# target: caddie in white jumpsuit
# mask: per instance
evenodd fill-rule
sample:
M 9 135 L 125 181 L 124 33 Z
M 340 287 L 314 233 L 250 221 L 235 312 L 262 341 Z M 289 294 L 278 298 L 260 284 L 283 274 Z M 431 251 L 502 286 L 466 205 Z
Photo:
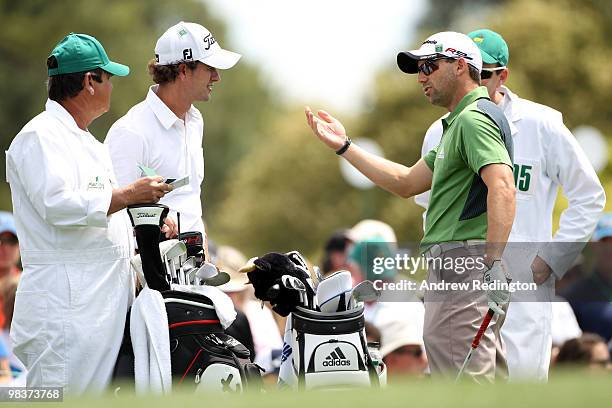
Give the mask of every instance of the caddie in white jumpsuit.
M 503 85 L 508 76 L 507 64 L 509 56 L 508 47 L 500 34 L 482 28 L 468 34 L 481 50 L 483 61 L 482 84 L 488 88 L 491 99 L 501 107 L 508 120 L 514 144 L 514 172 L 517 193 L 515 217 L 509 240 L 512 244 L 506 260 L 515 281 L 528 282 L 536 282 L 549 300 L 554 296 L 554 280 L 561 278 L 589 239 L 603 210 L 605 202 L 605 193 L 595 172 L 583 151 L 563 122 L 561 113 L 549 107 L 520 98 Z M 517 291 L 512 294 L 504 325 L 501 332 L 505 347 L 510 380 L 547 380 L 552 340 L 551 330 L 552 306 L 549 301 L 533 300 L 532 293 Z M 562 213 L 559 231 L 552 237 L 552 216 L 559 185 L 569 200 L 569 208 Z M 439 119 L 427 130 L 421 154 L 426 154 L 440 143 L 443 123 Z M 414 198 L 417 203 L 427 208 L 428 192 Z M 538 245 L 526 244 L 537 241 Z
M 16 136 L 7 152 L 7 179 L 10 185 L 23 266 L 23 273 L 17 290 L 10 334 L 16 356 L 27 366 L 27 387 L 63 387 L 66 393 L 99 392 L 109 383 L 122 338 L 126 313 L 133 296 L 133 278 L 129 265 L 132 231 L 125 207 L 132 203 L 158 201 L 171 187 L 156 178 L 141 179 L 124 189 L 117 189 L 109 155 L 104 145 L 97 141 L 87 129 L 90 123 L 109 109 L 112 86 L 109 79 L 113 75 L 126 76 L 129 72 L 129 67 L 110 61 L 101 44 L 89 35 L 71 33 L 56 46 L 47 60 L 49 80 L 48 98 L 44 111 L 31 120 Z

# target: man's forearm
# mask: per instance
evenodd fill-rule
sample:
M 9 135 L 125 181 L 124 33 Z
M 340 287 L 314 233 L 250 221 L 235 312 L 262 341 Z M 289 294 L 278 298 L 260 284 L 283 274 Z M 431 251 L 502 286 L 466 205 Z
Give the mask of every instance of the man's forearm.
M 431 172 L 428 168 L 424 173 L 423 170 L 415 169 L 418 166 L 408 167 L 403 165 L 375 155 L 368 152 L 353 143 L 343 156 L 347 161 L 375 184 L 380 187 L 388 191 L 401 197 L 407 198 L 429 189 L 431 185 Z
M 130 204 L 128 196 L 129 196 L 126 188 L 120 188 L 118 189 L 113 189 L 111 201 L 107 215 L 110 215 L 121 210 L 125 208 Z
M 488 260 L 494 260 L 501 259 L 504 249 L 512 228 L 515 214 L 515 191 L 513 185 L 507 185 L 507 183 L 500 181 L 489 188 L 487 198 L 487 221 L 488 225 L 487 234 L 487 256 Z

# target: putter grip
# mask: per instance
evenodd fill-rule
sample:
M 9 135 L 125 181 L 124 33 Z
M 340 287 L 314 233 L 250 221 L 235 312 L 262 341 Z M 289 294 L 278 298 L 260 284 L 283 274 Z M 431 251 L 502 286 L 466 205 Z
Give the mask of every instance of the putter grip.
M 489 309 L 475 337 L 472 343 L 472 348 L 475 349 L 478 347 L 480 340 L 482 336 L 486 330 L 495 312 L 491 309 Z

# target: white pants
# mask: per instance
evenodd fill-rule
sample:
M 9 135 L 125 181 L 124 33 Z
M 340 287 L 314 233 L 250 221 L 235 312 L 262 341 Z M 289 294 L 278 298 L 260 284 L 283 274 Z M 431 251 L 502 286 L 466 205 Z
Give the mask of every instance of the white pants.
M 510 302 L 506 318 L 501 330 L 502 338 L 505 344 L 508 369 L 510 381 L 533 380 L 547 382 L 551 354 L 552 340 L 551 330 L 552 308 L 550 302 Z
M 26 266 L 17 290 L 10 336 L 14 347 L 14 352 L 27 368 L 27 387 L 64 387 L 64 393 L 80 394 L 86 391 L 97 393 L 103 391 L 110 381 L 122 338 L 128 306 L 133 296 L 133 280 L 129 267 L 129 259 L 76 264 L 32 265 Z
M 502 339 L 505 345 L 509 377 L 509 381 L 547 381 L 551 353 L 552 341 L 551 329 L 552 325 L 552 306 L 550 302 L 554 294 L 554 276 L 552 276 L 538 288 L 537 292 L 523 292 L 519 291 L 512 293 L 504 324 L 501 330 Z M 530 266 L 537 253 L 538 245 L 520 244 L 510 243 L 504 254 L 504 263 L 511 273 L 513 281 L 533 283 L 533 277 Z

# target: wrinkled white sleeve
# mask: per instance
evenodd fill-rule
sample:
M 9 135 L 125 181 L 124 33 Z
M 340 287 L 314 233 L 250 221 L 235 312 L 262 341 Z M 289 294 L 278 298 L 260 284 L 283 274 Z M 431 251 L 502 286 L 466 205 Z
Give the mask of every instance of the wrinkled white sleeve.
M 53 143 L 42 138 L 35 132 L 21 134 L 21 142 L 7 152 L 8 167 L 13 181 L 19 182 L 28 199 L 40 216 L 50 225 L 65 227 L 81 227 L 85 226 L 106 228 L 108 221 L 107 213 L 112 199 L 112 189 L 110 185 L 110 180 L 105 182 L 106 189 L 85 189 L 79 185 L 74 164 L 75 159 L 66 157 L 68 153 L 60 143 Z
M 425 135 L 422 146 L 421 157 L 425 157 L 427 154 L 429 152 L 439 145 L 443 132 L 442 121 L 439 119 L 434 122 L 428 129 Z M 430 192 L 429 190 L 415 196 L 414 200 L 416 204 L 424 208 L 427 210 L 429 202 Z M 426 210 L 423 214 L 423 229 L 425 225 L 426 214 Z
M 575 138 L 563 123 L 560 114 L 544 123 L 545 131 L 549 136 L 550 143 L 546 143 L 546 171 L 549 177 L 561 186 L 569 202 L 568 208 L 561 214 L 559 229 L 554 236 L 552 242 L 545 245 L 538 254 L 551 268 L 556 277 L 560 280 L 581 251 L 593 232 L 605 205 L 605 193 L 597 175 L 585 154 Z
M 142 136 L 130 130 L 123 126 L 115 124 L 110 129 L 104 142 L 108 147 L 116 178 L 119 186 L 122 187 L 132 183 L 141 177 L 141 172 L 137 165 L 147 165 L 145 158 L 145 143 Z

